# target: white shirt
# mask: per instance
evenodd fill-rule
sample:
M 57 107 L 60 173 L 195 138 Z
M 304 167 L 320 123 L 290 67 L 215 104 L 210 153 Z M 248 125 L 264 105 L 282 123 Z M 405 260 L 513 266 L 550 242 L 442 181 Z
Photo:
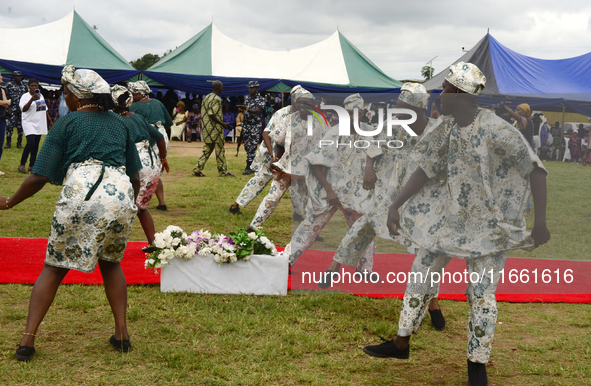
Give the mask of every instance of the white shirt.
M 22 112 L 22 125 L 25 136 L 32 135 L 47 135 L 47 106 L 42 95 L 40 94 L 40 99 L 32 102 L 29 108 L 26 112 L 22 110 L 32 97 L 32 95 L 27 91 L 20 99 L 19 106 Z

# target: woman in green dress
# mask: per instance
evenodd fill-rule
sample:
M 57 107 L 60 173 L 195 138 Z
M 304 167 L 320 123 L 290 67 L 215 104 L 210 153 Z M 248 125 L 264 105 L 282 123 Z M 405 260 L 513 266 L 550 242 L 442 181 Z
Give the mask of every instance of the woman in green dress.
M 157 99 L 149 98 L 150 89 L 146 82 L 140 81 L 128 83 L 128 88 L 133 97 L 133 103 L 129 109 L 132 112 L 143 116 L 149 123 L 157 128 L 164 137 L 167 150 L 169 138 L 167 133 L 173 124 L 172 119 L 164 104 Z M 166 211 L 167 208 L 164 197 L 164 192 L 162 180 L 159 181 L 156 192 L 158 203 L 157 210 Z M 159 152 L 158 148 L 153 150 Z
M 139 172 L 140 188 L 136 201 L 138 208 L 138 217 L 147 238 L 149 244 L 153 244 L 155 232 L 154 222 L 148 210 L 148 205 L 157 189 L 161 174 L 163 170 L 169 171 L 168 163 L 166 158 L 167 152 L 164 138 L 157 128 L 149 124 L 147 120 L 142 116 L 129 111 L 129 107 L 132 103 L 132 95 L 126 88 L 120 85 L 114 85 L 111 90 L 113 100 L 116 105 L 114 111 L 126 120 L 130 127 L 130 133 L 135 144 L 142 164 L 142 168 Z M 153 149 L 156 144 L 160 159 Z
M 63 186 L 56 207 L 50 231 L 44 266 L 33 287 L 25 331 L 16 351 L 17 360 L 29 361 L 35 350 L 34 346 L 37 329 L 51 305 L 60 284 L 70 269 L 92 273 L 98 263 L 104 282 L 106 294 L 115 319 L 115 332 L 109 342 L 120 352 L 128 352 L 131 348 L 126 322 L 127 288 L 125 277 L 120 265 L 137 209 L 135 202 L 139 189 L 139 173 L 141 163 L 126 120 L 109 111 L 113 106 L 109 85 L 93 70 L 75 70 L 73 66 L 66 66 L 62 71 L 65 99 L 71 113 L 56 122 L 47 136 L 32 171 L 15 194 L 8 198 L 0 196 L 0 209 L 5 210 L 12 208 L 42 189 L 47 182 Z

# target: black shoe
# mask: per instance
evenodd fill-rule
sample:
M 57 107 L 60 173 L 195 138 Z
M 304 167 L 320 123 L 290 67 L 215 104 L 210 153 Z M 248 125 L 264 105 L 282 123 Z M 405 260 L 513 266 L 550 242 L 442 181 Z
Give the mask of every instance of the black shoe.
M 446 323 L 440 309 L 437 309 L 433 310 L 429 310 L 429 312 L 431 319 L 431 323 L 436 330 L 440 331 L 444 329 Z
M 332 270 L 328 269 L 325 274 L 324 273 L 317 284 L 319 288 L 324 289 L 330 288 L 332 285 Z
M 167 206 L 165 205 L 160 205 L 155 208 L 158 210 L 163 211 L 167 211 Z
M 4 149 L 10 149 L 11 147 L 11 137 L 6 137 L 6 142 L 3 148 Z
M 468 382 L 469 386 L 488 386 L 488 381 L 486 369 L 486 365 L 484 364 L 472 362 L 469 360 L 467 361 L 468 367 L 468 375 L 469 379 Z
M 16 350 L 16 356 L 17 360 L 26 362 L 30 361 L 32 356 L 35 352 L 35 348 L 33 347 L 25 346 L 21 346 L 20 344 L 16 346 L 18 347 Z
M 125 339 L 121 340 L 117 340 L 115 339 L 115 335 L 112 335 L 110 339 L 110 343 L 114 348 L 120 352 L 125 353 L 131 351 L 131 345 L 129 340 L 125 340 Z
M 293 220 L 297 222 L 300 222 L 304 220 L 304 218 L 300 215 L 296 213 L 293 216 Z
M 221 176 L 222 177 L 235 177 L 234 175 L 228 172 L 226 174 Z
M 24 149 L 24 147 L 21 142 L 22 142 L 22 140 L 18 140 L 17 143 L 17 148 L 20 149 Z
M 142 252 L 147 253 L 152 253 L 156 251 L 157 249 L 157 248 L 149 246 L 142 248 Z
M 229 211 L 231 214 L 242 215 L 242 213 L 239 206 L 234 207 L 230 206 Z
M 367 354 L 371 356 L 382 358 L 388 358 L 409 359 L 409 349 L 410 345 L 403 349 L 399 349 L 394 343 L 394 340 L 387 340 L 381 337 L 379 337 L 383 340 L 383 344 L 368 346 L 364 347 L 363 351 Z
M 247 233 L 255 232 L 255 229 L 249 226 L 246 230 Z
M 325 240 L 324 238 L 318 235 L 315 240 L 317 242 L 324 242 Z
M 253 171 L 249 168 L 247 168 L 247 170 L 246 168 L 242 174 L 245 175 L 249 175 L 255 172 Z

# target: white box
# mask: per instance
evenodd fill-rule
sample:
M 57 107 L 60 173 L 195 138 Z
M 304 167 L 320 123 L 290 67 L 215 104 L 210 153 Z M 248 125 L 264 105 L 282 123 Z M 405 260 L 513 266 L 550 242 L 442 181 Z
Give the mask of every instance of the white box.
M 182 292 L 224 294 L 283 295 L 287 295 L 288 277 L 289 272 L 287 256 L 252 255 L 249 261 L 240 261 L 230 264 L 221 264 L 215 263 L 212 255 L 204 256 L 197 255 L 189 261 L 176 258 L 170 261 L 168 265 L 161 270 L 161 292 Z

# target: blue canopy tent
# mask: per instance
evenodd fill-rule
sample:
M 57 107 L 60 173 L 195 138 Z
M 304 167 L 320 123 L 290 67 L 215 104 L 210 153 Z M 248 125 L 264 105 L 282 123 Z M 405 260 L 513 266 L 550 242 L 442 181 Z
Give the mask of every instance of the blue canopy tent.
M 522 55 L 504 46 L 487 33 L 475 46 L 452 64 L 462 61 L 474 64 L 480 68 L 487 78 L 486 86 L 479 99 L 479 103 L 483 105 L 494 105 L 503 101 L 508 102 L 508 106 L 515 107 L 521 103 L 527 103 L 535 110 L 573 112 L 591 116 L 591 53 L 572 58 L 556 60 L 545 60 Z M 451 66 L 445 69 L 423 84 L 428 90 L 437 93 L 441 91 L 442 84 Z M 436 96 L 432 96 L 431 101 L 435 100 Z

